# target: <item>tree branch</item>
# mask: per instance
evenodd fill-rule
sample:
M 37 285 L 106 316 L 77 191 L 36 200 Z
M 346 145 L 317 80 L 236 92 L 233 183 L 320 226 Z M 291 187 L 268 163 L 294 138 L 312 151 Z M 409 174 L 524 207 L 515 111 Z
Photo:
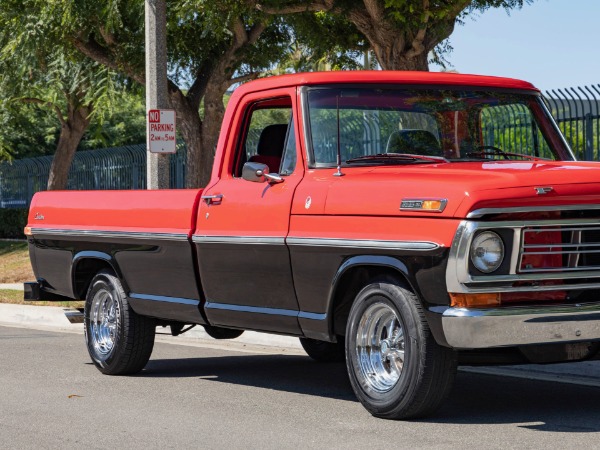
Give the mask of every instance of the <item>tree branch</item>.
M 145 74 L 134 69 L 129 64 L 118 63 L 111 52 L 101 45 L 91 36 L 85 41 L 80 35 L 71 39 L 72 44 L 82 53 L 93 60 L 98 62 L 116 71 L 125 73 L 126 75 L 142 85 L 145 85 Z
M 67 127 L 68 125 L 64 118 L 63 114 L 59 107 L 55 104 L 51 102 L 42 100 L 37 98 L 26 97 L 16 99 L 24 103 L 41 105 L 53 109 L 57 116 L 60 122 L 63 127 Z
M 99 32 L 102 37 L 108 46 L 111 47 L 117 44 L 117 41 L 113 33 L 110 33 L 105 27 L 101 26 L 99 28 Z
M 256 79 L 260 76 L 260 72 L 254 72 L 247 74 L 236 77 L 231 78 L 223 83 L 222 87 L 226 90 L 231 86 L 238 83 L 242 83 L 248 81 Z
M 314 1 L 310 3 L 300 2 L 291 4 L 284 6 L 268 6 L 257 2 L 255 6 L 259 11 L 272 15 L 281 15 L 308 12 L 329 11 L 333 9 L 334 1 L 336 0 L 322 0 L 318 1 Z
M 422 26 L 420 27 L 411 43 L 412 48 L 406 54 L 407 58 L 413 58 L 427 50 L 423 42 L 426 36 L 428 28 L 428 22 L 431 15 L 430 5 L 429 0 L 422 0 L 423 10 L 423 15 Z
M 231 30 L 234 36 L 234 45 L 233 45 L 236 49 L 240 47 L 248 41 L 248 36 L 245 25 L 242 19 L 239 16 L 234 19 Z
M 247 40 L 247 44 L 253 45 L 257 42 L 260 36 L 267 27 L 266 21 L 265 23 L 261 21 L 253 26 L 249 31 L 247 34 L 248 39 Z
M 363 0 L 364 5 L 367 12 L 371 18 L 375 22 L 380 22 L 385 20 L 384 13 L 384 9 L 382 3 L 378 0 Z

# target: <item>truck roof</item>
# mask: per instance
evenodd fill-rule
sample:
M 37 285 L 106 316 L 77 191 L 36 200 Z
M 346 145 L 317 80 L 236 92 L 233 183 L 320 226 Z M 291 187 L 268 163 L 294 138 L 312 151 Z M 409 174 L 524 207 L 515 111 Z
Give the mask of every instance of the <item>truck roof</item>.
M 510 78 L 465 74 L 409 71 L 331 71 L 329 72 L 320 72 L 302 73 L 269 77 L 260 79 L 244 84 L 237 89 L 238 94 L 282 87 L 327 84 L 361 84 L 368 83 L 383 84 L 432 85 L 484 87 L 514 89 L 520 89 L 538 91 L 532 84 L 525 81 Z

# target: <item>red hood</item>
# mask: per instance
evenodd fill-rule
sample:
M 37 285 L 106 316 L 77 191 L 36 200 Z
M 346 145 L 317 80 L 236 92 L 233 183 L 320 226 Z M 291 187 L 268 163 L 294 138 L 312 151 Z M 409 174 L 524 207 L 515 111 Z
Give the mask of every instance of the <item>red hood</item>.
M 333 179 L 329 186 L 325 207 L 325 214 L 356 215 L 420 215 L 463 218 L 472 210 L 485 207 L 505 207 L 514 206 L 574 204 L 600 204 L 600 163 L 586 162 L 544 161 L 493 161 L 487 162 L 461 162 L 407 166 L 355 168 L 345 169 L 346 176 Z M 426 213 L 414 211 L 399 211 L 400 204 L 403 199 L 418 199 L 422 198 L 447 199 L 448 203 L 443 213 Z M 536 187 L 551 187 L 552 191 L 543 195 L 537 194 Z

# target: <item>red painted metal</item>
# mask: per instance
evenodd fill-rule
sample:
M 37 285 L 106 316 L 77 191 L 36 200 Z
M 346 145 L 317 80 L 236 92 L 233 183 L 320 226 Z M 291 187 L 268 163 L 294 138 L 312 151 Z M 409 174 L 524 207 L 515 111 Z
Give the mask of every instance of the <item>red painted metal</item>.
M 191 214 L 203 190 L 188 190 L 124 191 L 110 190 L 108 191 L 54 191 L 37 193 L 32 200 L 28 220 L 28 226 L 34 228 L 73 230 L 120 231 L 149 233 L 184 233 L 189 235 L 195 224 L 195 215 Z

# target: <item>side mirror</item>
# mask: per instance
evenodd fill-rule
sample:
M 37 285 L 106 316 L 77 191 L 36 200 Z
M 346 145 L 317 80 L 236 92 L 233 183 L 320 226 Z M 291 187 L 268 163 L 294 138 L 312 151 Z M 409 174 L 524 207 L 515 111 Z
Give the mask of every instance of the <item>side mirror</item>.
M 282 183 L 284 180 L 280 175 L 276 174 L 270 174 L 268 166 L 265 164 L 253 162 L 248 162 L 244 164 L 242 172 L 242 178 L 248 181 L 261 183 L 267 181 L 272 184 Z

